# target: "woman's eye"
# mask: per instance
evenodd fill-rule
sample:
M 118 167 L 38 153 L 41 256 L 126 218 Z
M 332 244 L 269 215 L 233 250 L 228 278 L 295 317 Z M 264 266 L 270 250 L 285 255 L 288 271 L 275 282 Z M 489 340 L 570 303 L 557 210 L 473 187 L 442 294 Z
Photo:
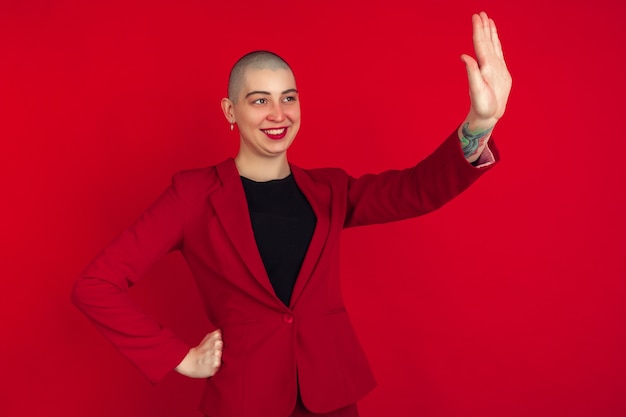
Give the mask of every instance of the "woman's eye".
M 289 102 L 291 102 L 296 101 L 296 97 L 292 96 L 288 96 L 284 98 L 284 101 Z
M 260 98 L 256 100 L 252 103 L 257 104 L 264 104 L 268 101 L 264 98 Z

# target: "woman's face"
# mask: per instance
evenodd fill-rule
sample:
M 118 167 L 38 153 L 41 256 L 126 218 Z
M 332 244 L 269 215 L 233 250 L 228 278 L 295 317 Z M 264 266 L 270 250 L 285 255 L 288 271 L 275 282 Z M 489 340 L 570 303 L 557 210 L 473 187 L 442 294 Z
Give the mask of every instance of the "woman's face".
M 300 108 L 295 79 L 292 72 L 287 69 L 248 69 L 245 74 L 245 82 L 239 93 L 236 103 L 230 102 L 230 110 L 240 132 L 241 144 L 240 152 L 252 157 L 274 157 L 283 155 L 295 138 L 300 126 Z

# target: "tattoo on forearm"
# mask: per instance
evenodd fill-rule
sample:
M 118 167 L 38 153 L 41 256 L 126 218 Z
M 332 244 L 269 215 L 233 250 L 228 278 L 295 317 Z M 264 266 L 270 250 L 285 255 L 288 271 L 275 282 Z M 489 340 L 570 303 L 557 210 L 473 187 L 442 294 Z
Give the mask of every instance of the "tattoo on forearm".
M 462 134 L 460 138 L 461 144 L 462 149 L 465 157 L 468 158 L 472 156 L 485 142 L 488 137 L 489 133 L 492 131 L 493 127 L 487 129 L 482 131 L 474 132 L 469 132 L 469 122 L 466 122 L 462 127 Z

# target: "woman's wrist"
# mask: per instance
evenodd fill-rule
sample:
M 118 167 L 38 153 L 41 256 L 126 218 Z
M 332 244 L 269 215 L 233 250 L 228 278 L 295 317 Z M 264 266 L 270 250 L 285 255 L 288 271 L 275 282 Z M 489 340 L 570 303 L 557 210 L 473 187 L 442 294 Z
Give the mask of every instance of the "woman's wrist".
M 464 121 L 460 126 L 458 130 L 458 135 L 463 153 L 468 162 L 473 163 L 477 161 L 486 146 L 497 121 L 498 120 L 493 118 L 487 119 L 482 119 L 475 116 L 471 110 L 470 112 Z

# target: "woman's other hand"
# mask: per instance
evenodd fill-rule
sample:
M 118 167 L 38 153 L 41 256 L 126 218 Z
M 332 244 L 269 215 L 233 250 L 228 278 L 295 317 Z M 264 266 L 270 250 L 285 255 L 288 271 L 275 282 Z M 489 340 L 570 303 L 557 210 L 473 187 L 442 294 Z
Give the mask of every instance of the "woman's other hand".
M 190 349 L 183 361 L 174 369 L 181 374 L 193 378 L 207 378 L 216 374 L 220 368 L 223 349 L 223 342 L 221 332 L 219 329 L 206 335 L 199 345 Z

